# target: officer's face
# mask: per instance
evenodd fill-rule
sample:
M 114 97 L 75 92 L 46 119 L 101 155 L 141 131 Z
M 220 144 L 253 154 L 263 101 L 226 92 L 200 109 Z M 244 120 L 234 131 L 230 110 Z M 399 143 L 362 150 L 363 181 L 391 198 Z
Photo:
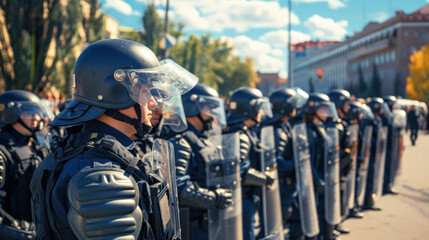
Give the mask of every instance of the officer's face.
M 344 113 L 347 113 L 350 109 L 349 101 L 346 101 L 344 104 L 343 109 Z
M 21 118 L 26 125 L 30 128 L 36 128 L 42 119 L 41 118 L 39 115 L 32 112 L 24 112 L 21 114 Z
M 141 109 L 141 115 L 142 113 L 141 120 L 142 118 L 141 122 L 146 124 L 147 125 L 151 125 L 152 113 L 153 112 L 149 109 L 153 109 L 158 105 L 153 97 L 149 97 L 146 103 L 142 105 L 140 105 Z
M 329 108 L 326 106 L 322 106 L 317 109 L 316 114 L 322 121 L 326 121 L 329 116 Z
M 158 126 L 160 121 L 161 116 L 165 113 L 164 112 L 161 108 L 156 108 L 151 110 L 152 111 L 152 115 L 151 122 L 152 126 Z

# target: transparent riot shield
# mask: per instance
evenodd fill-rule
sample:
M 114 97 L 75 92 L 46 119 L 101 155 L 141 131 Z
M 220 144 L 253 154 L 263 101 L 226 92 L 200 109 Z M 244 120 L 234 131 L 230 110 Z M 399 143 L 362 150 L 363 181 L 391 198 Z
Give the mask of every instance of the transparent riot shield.
M 265 239 L 283 239 L 282 228 L 283 230 L 282 222 L 280 193 L 279 186 L 275 148 L 274 131 L 272 126 L 267 126 L 262 128 L 260 134 L 260 147 L 262 148 L 261 155 L 261 163 L 260 161 L 261 170 L 275 179 L 274 183 L 269 186 L 264 186 L 262 189 L 262 197 L 261 201 L 262 215 L 262 221 L 265 235 Z
M 383 185 L 384 174 L 385 162 L 386 153 L 387 139 L 388 128 L 384 126 L 380 126 L 378 129 L 376 151 L 376 157 L 375 162 L 373 184 L 372 192 L 374 195 L 375 193 L 378 198 L 381 197 L 381 196 Z
M 173 231 L 173 236 L 169 239 L 180 239 L 181 237 L 179 214 L 178 195 L 177 190 L 176 175 L 175 160 L 174 149 L 173 144 L 165 140 L 160 139 L 156 139 L 153 144 L 152 152 L 153 166 L 152 165 L 153 170 L 159 170 L 159 175 L 165 182 L 167 186 L 167 194 L 162 195 L 162 193 L 159 194 L 160 196 L 159 202 L 161 215 L 162 228 L 167 230 L 170 226 Z M 167 210 L 167 206 L 169 209 Z
M 356 191 L 356 197 L 358 206 L 362 206 L 364 203 L 365 191 L 367 179 L 369 161 L 371 144 L 371 140 L 373 128 L 372 126 L 366 126 L 364 130 L 364 133 L 362 139 L 360 148 L 360 152 L 358 153 L 359 157 L 362 161 L 357 164 L 359 164 Z
M 390 176 L 389 183 L 393 186 L 400 171 L 402 155 L 404 146 L 403 145 L 403 138 L 407 122 L 406 115 L 405 111 L 401 109 L 394 109 L 393 112 L 393 124 L 392 122 L 393 127 L 391 153 L 391 159 Z
M 324 193 L 325 205 L 325 221 L 331 225 L 335 225 L 340 223 L 341 219 L 341 209 L 340 186 L 339 163 L 339 133 L 337 128 L 333 127 L 328 127 L 330 128 L 326 128 L 327 139 L 325 139 L 325 155 L 324 159 L 325 179 L 325 189 Z
M 319 228 L 317 210 L 315 200 L 313 181 L 310 161 L 309 142 L 308 144 L 307 133 L 305 123 L 301 123 L 293 126 L 292 130 L 293 150 L 298 193 L 300 217 L 302 232 L 308 237 L 313 237 L 319 234 Z
M 213 147 L 206 148 L 208 156 L 206 159 L 210 161 L 206 163 L 206 184 L 209 189 L 222 188 L 232 190 L 233 200 L 233 204 L 225 209 L 213 208 L 208 210 L 208 231 L 210 240 L 221 239 L 243 239 L 242 228 L 242 206 L 241 189 L 240 176 L 239 153 L 239 137 L 238 132 L 234 134 L 231 134 L 212 136 L 208 139 L 208 142 L 213 144 Z
M 346 192 L 345 190 L 346 197 L 346 201 L 348 209 L 351 209 L 355 207 L 355 198 L 356 178 L 357 156 L 358 144 L 358 140 L 359 128 L 357 124 L 353 124 L 348 127 L 350 134 L 350 143 L 351 147 L 350 151 L 350 155 L 352 159 L 352 162 L 350 166 L 350 173 L 346 182 Z

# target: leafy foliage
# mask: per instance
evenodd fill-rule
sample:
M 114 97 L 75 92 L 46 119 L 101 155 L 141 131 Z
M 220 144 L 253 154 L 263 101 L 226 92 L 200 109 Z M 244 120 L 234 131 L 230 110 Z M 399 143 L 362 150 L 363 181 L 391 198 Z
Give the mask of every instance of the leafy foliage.
M 406 92 L 408 98 L 426 102 L 427 104 L 429 101 L 429 60 L 428 62 L 429 56 L 429 44 L 424 46 L 419 50 L 414 52 L 410 57 L 410 62 L 409 66 L 410 76 L 407 77 L 407 81 Z

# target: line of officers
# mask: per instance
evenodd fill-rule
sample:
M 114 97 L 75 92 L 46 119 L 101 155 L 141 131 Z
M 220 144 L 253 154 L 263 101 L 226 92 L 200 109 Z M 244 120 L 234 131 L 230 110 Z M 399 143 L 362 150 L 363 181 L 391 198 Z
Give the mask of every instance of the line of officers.
M 54 118 L 48 107 L 33 93 L 20 90 L 11 90 L 0 95 L 0 239 L 284 239 L 283 228 L 289 229 L 286 239 L 335 239 L 338 232 L 347 233 L 340 223 L 349 217 L 363 218 L 362 209 L 380 210 L 375 201 L 384 193 L 396 193 L 394 187 L 401 164 L 404 131 L 406 124 L 405 112 L 394 107 L 395 97 L 373 98 L 367 103 L 353 101 L 346 90 L 333 90 L 327 95 L 320 93 L 307 94 L 300 89 L 282 89 L 272 92 L 267 99 L 257 88 L 243 87 L 234 90 L 226 106 L 215 89 L 203 84 L 197 84 L 198 78 L 170 60 L 159 61 L 147 47 L 129 40 L 111 39 L 96 42 L 87 47 L 78 58 L 74 71 L 74 99 L 65 104 L 61 112 Z

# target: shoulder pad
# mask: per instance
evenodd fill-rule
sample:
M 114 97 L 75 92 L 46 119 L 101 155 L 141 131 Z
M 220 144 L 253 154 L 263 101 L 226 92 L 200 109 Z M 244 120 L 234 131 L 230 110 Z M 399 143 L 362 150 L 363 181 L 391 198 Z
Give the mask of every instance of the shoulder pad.
M 91 169 L 85 169 L 73 176 L 69 183 L 67 190 L 68 199 L 70 206 L 68 217 L 69 223 L 73 231 L 79 239 L 112 239 L 118 237 L 126 239 L 137 239 L 140 231 L 143 220 L 143 215 L 139 205 L 139 193 L 138 186 L 134 179 L 126 174 L 124 170 L 112 168 L 93 168 Z
M 251 145 L 251 141 L 249 137 L 243 132 L 240 132 L 239 136 L 240 142 L 240 160 L 242 161 L 247 158 L 248 155 L 250 151 Z
M 187 170 L 189 161 L 191 157 L 192 150 L 191 146 L 188 142 L 184 137 L 180 137 L 182 138 L 176 138 L 174 143 L 174 147 L 176 162 L 176 172 L 177 176 L 182 176 L 186 175 Z
M 4 185 L 6 180 L 6 160 L 4 155 L 0 150 L 0 187 L 1 189 Z

